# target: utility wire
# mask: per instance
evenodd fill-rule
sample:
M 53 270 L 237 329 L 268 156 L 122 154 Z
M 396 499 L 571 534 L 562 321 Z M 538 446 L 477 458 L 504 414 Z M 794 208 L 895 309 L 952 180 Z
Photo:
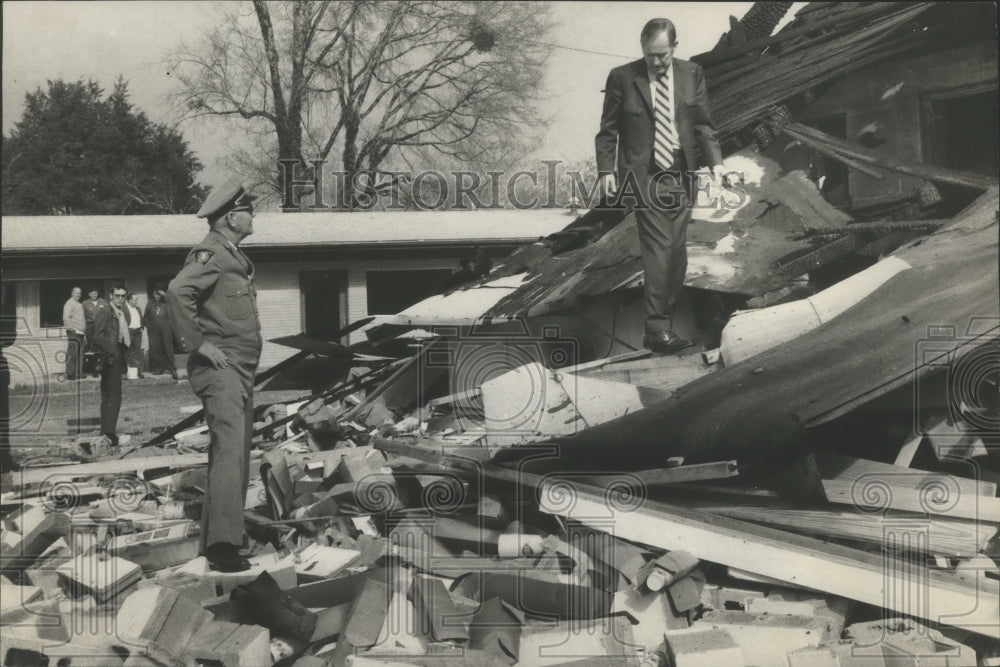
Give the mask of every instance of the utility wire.
M 632 60 L 636 58 L 633 56 L 626 56 L 577 48 L 558 44 L 528 40 L 524 40 L 525 42 L 538 45 L 567 50 L 591 54 L 612 57 L 627 60 Z

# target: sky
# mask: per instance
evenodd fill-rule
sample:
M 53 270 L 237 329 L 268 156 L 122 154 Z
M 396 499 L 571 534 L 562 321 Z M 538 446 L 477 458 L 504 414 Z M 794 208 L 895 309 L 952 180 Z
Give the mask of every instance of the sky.
M 25 94 L 45 85 L 48 79 L 94 79 L 109 92 L 120 73 L 128 80 L 132 103 L 156 122 L 175 124 L 165 97 L 175 84 L 162 61 L 184 39 L 191 41 L 211 27 L 225 3 L 157 0 L 104 2 L 11 0 L 3 2 L 3 28 L 2 129 L 6 136 L 23 112 Z M 532 159 L 551 159 L 575 162 L 591 156 L 601 110 L 603 88 L 609 69 L 640 57 L 639 34 L 646 20 L 660 16 L 672 19 L 678 29 L 677 57 L 685 58 L 711 49 L 729 25 L 729 16 L 742 17 L 752 2 L 555 2 L 552 15 L 556 24 L 547 40 L 554 45 L 545 85 L 547 100 L 542 112 L 554 119 Z M 217 125 L 188 122 L 178 126 L 205 167 L 198 180 L 210 185 L 222 178 L 229 165 L 226 138 Z M 786 17 L 787 22 L 802 3 L 796 3 Z

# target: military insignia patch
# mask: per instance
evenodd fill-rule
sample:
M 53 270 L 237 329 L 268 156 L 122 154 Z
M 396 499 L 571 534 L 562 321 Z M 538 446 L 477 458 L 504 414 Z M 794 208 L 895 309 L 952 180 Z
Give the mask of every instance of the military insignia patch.
M 200 250 L 195 253 L 194 259 L 200 263 L 205 264 L 213 257 L 214 253 L 208 250 Z

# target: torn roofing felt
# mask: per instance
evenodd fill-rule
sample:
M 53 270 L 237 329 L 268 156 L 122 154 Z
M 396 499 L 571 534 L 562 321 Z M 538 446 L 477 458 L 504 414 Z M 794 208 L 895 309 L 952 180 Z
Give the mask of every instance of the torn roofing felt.
M 802 336 L 687 384 L 663 403 L 584 430 L 561 441 L 568 452 L 615 453 L 661 461 L 670 456 L 689 456 L 693 459 L 713 460 L 731 455 L 776 452 L 793 443 L 809 427 L 822 424 L 928 373 L 944 359 L 957 359 L 983 343 L 995 343 L 1000 337 L 1000 292 L 997 259 L 999 190 L 995 187 L 977 199 L 944 228 L 901 249 L 890 258 L 909 265 L 841 315 Z M 932 359 L 920 355 L 927 347 L 938 352 Z
M 693 221 L 688 230 L 688 270 L 684 284 L 694 287 L 751 296 L 785 287 L 796 277 L 780 267 L 781 260 L 808 252 L 814 245 L 804 236 L 811 232 L 840 229 L 852 219 L 827 203 L 801 170 L 784 173 L 775 161 L 760 155 L 728 157 L 727 167 L 744 175 L 744 182 L 725 192 L 717 188 L 699 195 L 700 206 L 693 211 Z M 424 300 L 394 316 L 377 318 L 381 323 L 405 325 L 466 324 L 481 318 L 496 320 L 537 316 L 573 308 L 579 299 L 642 285 L 643 272 L 634 215 L 630 215 L 593 243 L 553 256 L 548 245 L 534 244 L 517 249 L 478 284 Z M 586 226 L 580 225 L 575 228 L 586 234 Z

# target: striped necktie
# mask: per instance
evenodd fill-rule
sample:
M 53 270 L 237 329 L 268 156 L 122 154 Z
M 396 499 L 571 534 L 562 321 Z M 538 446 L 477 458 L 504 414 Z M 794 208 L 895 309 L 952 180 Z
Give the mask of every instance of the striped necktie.
M 673 121 L 673 110 L 669 102 L 669 75 L 670 69 L 666 68 L 656 79 L 655 120 L 654 159 L 657 166 L 663 169 L 669 169 L 673 164 L 673 154 L 679 144 Z

